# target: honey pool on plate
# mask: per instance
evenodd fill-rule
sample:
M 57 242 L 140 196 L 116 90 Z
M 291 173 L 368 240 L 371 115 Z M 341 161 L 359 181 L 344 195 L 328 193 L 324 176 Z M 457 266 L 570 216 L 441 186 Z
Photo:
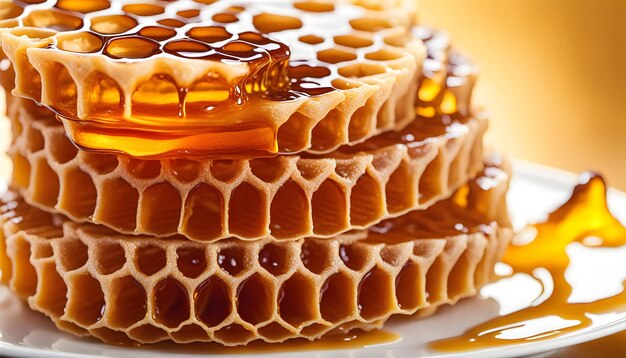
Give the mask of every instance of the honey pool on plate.
M 549 216 L 547 222 L 534 225 L 529 231 L 533 236 L 530 242 L 512 244 L 504 258 L 505 271 L 509 271 L 504 280 L 519 277 L 533 278 L 540 286 L 539 295 L 532 301 L 531 305 L 500 316 L 472 328 L 459 336 L 431 343 L 429 347 L 441 351 L 462 351 L 518 344 L 559 337 L 591 326 L 605 316 L 626 307 L 625 274 L 622 264 L 626 258 L 626 228 L 609 212 L 606 201 L 606 184 L 600 176 L 593 174 L 585 174 L 567 202 Z M 612 280 L 611 289 L 594 292 L 593 280 Z M 573 269 L 577 271 L 578 281 L 567 281 Z M 489 286 L 483 289 L 483 295 L 491 290 Z

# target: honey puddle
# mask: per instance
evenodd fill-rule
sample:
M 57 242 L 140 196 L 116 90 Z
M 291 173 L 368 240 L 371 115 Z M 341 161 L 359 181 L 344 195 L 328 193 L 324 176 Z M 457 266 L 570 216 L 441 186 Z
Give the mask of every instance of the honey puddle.
M 626 305 L 625 276 L 610 279 L 602 270 L 613 271 L 611 276 L 624 275 L 623 263 L 626 258 L 626 229 L 608 210 L 606 199 L 606 184 L 599 175 L 591 174 L 585 176 L 566 203 L 550 215 L 545 223 L 534 225 L 535 237 L 530 243 L 513 243 L 502 261 L 511 268 L 509 278 L 520 274 L 529 276 L 541 283 L 541 292 L 530 306 L 496 318 L 469 329 L 462 335 L 430 343 L 430 348 L 442 351 L 463 351 L 532 342 L 551 339 L 602 323 L 603 316 L 622 310 Z M 581 265 L 572 259 L 583 255 L 597 258 Z M 582 274 L 586 284 L 583 291 L 577 281 Z M 602 292 L 613 281 L 610 292 Z M 576 271 L 576 280 L 567 280 Z M 593 284 L 602 280 L 601 287 Z
M 314 341 L 308 341 L 303 339 L 289 340 L 279 344 L 275 344 L 260 342 L 253 342 L 245 346 L 228 347 L 215 343 L 193 343 L 184 345 L 168 342 L 159 343 L 147 348 L 151 350 L 156 348 L 159 352 L 170 351 L 178 353 L 224 354 L 261 354 L 291 352 L 306 351 L 342 350 L 359 349 L 371 346 L 394 343 L 403 339 L 397 334 L 381 330 L 367 331 L 357 330 L 349 333 L 325 336 L 318 340 Z

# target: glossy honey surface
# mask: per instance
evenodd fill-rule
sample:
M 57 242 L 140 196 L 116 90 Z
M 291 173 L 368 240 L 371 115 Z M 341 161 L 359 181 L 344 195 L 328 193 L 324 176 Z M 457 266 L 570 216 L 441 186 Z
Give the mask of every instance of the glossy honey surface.
M 541 285 L 540 295 L 528 306 L 495 318 L 470 329 L 460 336 L 431 343 L 433 349 L 445 351 L 462 351 L 519 344 L 555 338 L 602 323 L 602 315 L 622 311 L 626 305 L 626 292 L 624 284 L 618 277 L 603 276 L 602 271 L 620 275 L 619 256 L 623 261 L 626 244 L 626 229 L 608 210 L 606 200 L 606 187 L 603 179 L 594 173 L 583 177 L 583 182 L 576 187 L 570 200 L 551 214 L 546 222 L 534 225 L 524 239 L 530 242 L 519 242 L 510 247 L 503 261 L 508 268 L 507 278 L 524 275 L 537 281 Z M 587 271 L 592 273 L 591 286 L 580 286 L 580 282 L 571 279 L 571 270 L 577 270 L 578 275 Z M 604 280 L 602 286 L 607 287 L 613 282 L 612 290 L 594 290 L 593 280 Z M 612 267 L 606 262 L 614 262 Z M 579 262 L 581 257 L 588 259 Z

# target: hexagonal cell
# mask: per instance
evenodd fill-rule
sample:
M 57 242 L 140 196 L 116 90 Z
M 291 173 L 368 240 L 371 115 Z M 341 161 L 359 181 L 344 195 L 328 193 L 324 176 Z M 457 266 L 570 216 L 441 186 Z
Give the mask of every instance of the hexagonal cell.
M 101 275 L 108 275 L 114 273 L 121 269 L 126 263 L 125 251 L 123 247 L 117 243 L 109 242 L 104 242 L 97 245 L 94 256 L 96 268 Z
M 111 284 L 109 299 L 109 305 L 106 313 L 109 320 L 109 323 L 112 327 L 124 329 L 142 320 L 146 317 L 147 309 L 147 295 L 142 285 L 130 276 L 115 279 Z
M 154 309 L 153 316 L 156 321 L 170 328 L 176 328 L 183 322 L 189 319 L 190 315 L 190 303 L 189 294 L 183 285 L 173 278 L 169 277 L 159 282 L 155 287 L 153 292 L 154 302 Z
M 162 270 L 167 264 L 167 259 L 165 250 L 162 247 L 154 245 L 145 245 L 137 248 L 134 256 L 136 257 L 136 265 L 139 270 L 145 275 L 150 276 Z
M 215 14 L 212 18 L 213 21 L 219 23 L 233 23 L 238 21 L 239 20 L 236 15 L 235 15 L 231 13 L 217 13 L 219 14 Z
M 287 329 L 280 324 L 276 322 L 271 323 L 258 329 L 258 334 L 263 337 L 271 341 L 281 342 L 293 336 L 293 332 Z
M 198 178 L 200 163 L 193 160 L 177 159 L 173 159 L 168 162 L 171 171 L 175 178 L 180 181 L 185 183 L 193 181 Z
M 334 181 L 329 179 L 323 182 L 314 194 L 311 200 L 314 233 L 318 235 L 331 235 L 341 231 L 348 227 L 347 216 L 347 206 L 346 197 L 342 187 Z
M 2 2 L 4 3 L 0 3 L 0 20 L 14 19 L 23 13 L 23 8 L 12 2 Z
M 303 328 L 300 332 L 300 333 L 303 337 L 311 340 L 314 339 L 318 338 L 323 334 L 331 330 L 333 328 L 322 324 L 316 323 L 315 323 Z
M 297 329 L 306 322 L 312 321 L 316 318 L 318 311 L 318 304 L 316 298 L 316 290 L 314 281 L 300 273 L 297 272 L 285 282 L 280 289 L 278 297 L 279 314 L 285 321 Z
M 100 201 L 98 210 L 94 216 L 94 221 L 107 223 L 113 226 L 119 230 L 130 231 L 134 231 L 136 224 L 136 215 L 139 198 L 139 194 L 135 188 L 121 178 L 117 178 L 104 181 L 99 189 L 99 193 Z
M 94 53 L 99 52 L 103 45 L 101 38 L 93 34 L 86 32 L 79 32 L 75 33 L 70 33 L 60 34 L 55 37 L 57 41 L 57 47 L 62 50 L 77 53 Z
M 370 18 L 365 17 L 361 18 L 350 20 L 350 24 L 353 29 L 361 31 L 370 32 L 377 32 L 386 29 L 391 28 L 392 24 L 387 19 L 381 18 Z
M 35 163 L 35 167 L 32 174 L 33 181 L 31 183 L 31 198 L 34 202 L 39 203 L 47 207 L 54 207 L 56 204 L 58 199 L 60 186 L 58 177 L 55 171 L 52 170 L 44 157 L 40 157 Z
M 35 305 L 48 314 L 58 317 L 64 314 L 67 304 L 67 287 L 64 281 L 61 277 L 56 268 L 54 262 L 44 262 L 40 268 L 39 277 L 32 281 L 36 286 L 39 279 L 40 285 L 37 291 L 37 295 L 33 298 Z M 12 289 L 18 294 L 22 295 L 27 292 L 23 289 L 27 287 L 18 286 Z M 19 277 L 23 277 L 24 273 L 18 272 L 26 267 L 21 267 L 16 272 L 16 278 L 15 282 L 21 281 Z M 34 286 L 32 291 L 34 294 Z
M 317 240 L 311 239 L 309 240 L 305 240 L 301 248 L 301 260 L 307 269 L 316 274 L 320 274 L 330 266 L 331 262 L 331 254 L 328 249 L 328 245 Z
M 203 328 L 199 326 L 194 324 L 189 324 L 191 325 L 184 326 L 179 330 L 175 332 L 171 332 L 170 334 L 173 340 L 174 340 L 178 343 L 188 343 L 205 342 L 210 340 L 207 332 Z
M 395 296 L 392 294 L 395 288 L 393 280 L 388 273 L 377 267 L 375 267 L 363 277 L 358 286 L 358 307 L 361 317 L 367 320 L 373 320 L 385 316 L 393 311 L 396 307 Z
M 196 247 L 179 247 L 176 252 L 177 252 L 177 266 L 180 272 L 186 277 L 191 278 L 195 278 L 199 276 L 206 270 L 207 266 L 206 255 L 203 249 Z
M 40 131 L 36 129 L 31 127 L 26 127 L 26 140 L 29 153 L 35 153 L 43 149 L 44 149 L 44 138 Z
M 285 170 L 285 161 L 278 157 L 273 158 L 261 158 L 251 159 L 249 162 L 250 168 L 253 175 L 265 182 L 270 183 L 274 182 L 276 179 L 280 178 Z
M 23 239 L 18 239 L 14 241 L 14 249 L 12 258 L 14 271 L 12 269 L 11 288 L 18 296 L 27 297 L 34 295 L 37 289 L 37 273 L 30 261 L 31 246 L 29 242 Z
M 138 25 L 137 21 L 133 18 L 129 16 L 123 15 L 111 15 L 107 16 L 101 16 L 95 17 L 91 19 L 91 30 L 95 31 L 99 33 L 107 35 L 120 34 L 128 31 L 132 29 Z
M 406 210 L 414 206 L 417 200 L 417 194 L 415 191 L 416 187 L 412 176 L 410 167 L 406 162 L 402 162 L 398 168 L 394 171 L 387 182 L 385 191 L 386 195 L 387 210 L 392 214 Z
M 208 74 L 203 78 L 195 82 L 189 87 L 186 98 L 186 105 L 185 110 L 188 115 L 194 117 L 201 117 L 206 115 L 206 108 L 212 108 L 229 99 L 230 95 L 230 85 L 226 79 L 217 74 Z M 204 44 L 199 48 L 199 52 L 203 52 L 207 50 L 203 46 L 209 46 Z
M 381 63 L 361 62 L 343 65 L 338 69 L 338 73 L 342 76 L 348 78 L 360 78 L 369 76 L 373 76 L 385 73 L 387 70 L 385 66 Z M 356 113 L 352 116 L 352 120 L 356 120 L 359 116 L 356 114 L 359 112 L 354 112 Z
M 267 33 L 283 31 L 302 28 L 303 24 L 300 19 L 293 17 L 275 14 L 265 13 L 261 13 L 253 17 L 253 24 L 256 29 L 263 33 Z
M 51 64 L 47 71 L 48 74 L 55 85 L 55 90 L 48 93 L 51 102 L 54 103 L 55 108 L 61 115 L 70 116 L 76 111 L 77 105 L 77 86 L 70 74 L 67 68 L 63 65 L 55 62 Z
M 318 151 L 324 151 L 333 148 L 342 142 L 344 138 L 344 121 L 341 117 L 342 115 L 336 107 L 328 113 L 321 121 L 316 124 L 311 133 L 311 149 Z
M 73 287 L 70 291 L 67 307 L 65 314 L 80 325 L 86 327 L 90 326 L 102 319 L 106 305 L 100 282 L 88 274 L 82 274 L 70 278 L 70 287 Z
M 368 47 L 374 44 L 371 38 L 350 34 L 352 35 L 342 35 L 334 37 L 334 41 L 337 45 L 354 48 L 361 48 Z
M 310 213 L 309 201 L 303 189 L 295 181 L 289 180 L 280 187 L 272 200 L 270 211 L 270 229 L 273 236 L 277 238 L 288 238 L 301 235 L 309 230 L 311 226 L 309 213 Z
M 240 247 L 232 246 L 234 247 L 230 247 L 222 248 L 219 252 L 217 256 L 217 262 L 220 268 L 227 273 L 232 276 L 236 276 L 245 269 L 244 265 L 246 264 L 245 257 L 245 251 Z
M 154 75 L 149 80 L 141 82 L 134 91 L 131 97 L 133 111 L 133 115 L 149 118 L 154 115 L 155 106 L 158 106 L 159 116 L 164 116 L 176 118 L 182 115 L 181 110 L 179 91 L 174 79 L 167 75 Z M 155 46 L 160 46 L 157 42 Z
M 92 215 L 96 206 L 97 193 L 92 177 L 75 166 L 63 171 L 64 180 L 63 178 L 58 207 L 76 217 L 88 217 Z M 75 189 L 80 187 L 80 191 Z
M 29 27 L 33 27 L 41 29 L 51 29 L 62 32 L 67 31 L 76 30 L 82 27 L 83 23 L 81 19 L 66 12 L 62 12 L 51 9 L 38 9 L 30 12 L 26 17 L 22 19 L 23 25 Z
M 182 232 L 192 238 L 199 240 L 209 240 L 221 236 L 224 230 L 223 226 L 224 200 L 220 191 L 209 185 L 204 183 L 198 185 L 190 191 L 187 197 L 185 205 L 184 215 L 182 223 Z
M 320 311 L 323 318 L 328 321 L 334 323 L 341 321 L 352 316 L 356 312 L 357 308 L 355 300 L 356 294 L 356 288 L 353 280 L 343 273 L 339 272 L 328 278 L 321 288 L 320 293 Z
M 447 289 L 447 295 L 449 299 L 454 300 L 464 296 L 469 292 L 474 292 L 476 286 L 473 280 L 477 262 L 472 262 L 473 260 L 472 256 L 477 255 L 469 247 L 462 256 L 458 259 L 448 276 Z
M 148 324 L 149 325 L 144 325 L 134 328 L 128 332 L 129 337 L 136 340 L 140 341 L 144 343 L 154 343 L 159 342 L 168 338 L 168 333 L 162 329 Z
M 88 248 L 82 241 L 78 240 L 72 240 L 64 242 L 62 245 L 58 245 L 58 252 L 57 250 L 58 259 L 64 271 L 68 271 L 67 272 L 76 270 L 82 267 L 87 263 L 88 257 Z
M 31 249 L 33 250 L 32 255 L 34 259 L 43 259 L 52 257 L 54 254 L 53 250 L 49 242 L 40 242 L 33 248 Z M 1 267 L 0 270 L 1 272 Z
M 271 319 L 275 311 L 276 302 L 274 300 L 273 287 L 272 283 L 258 274 L 254 275 L 242 282 L 237 290 L 237 311 L 241 319 L 254 325 Z
M 161 14 L 165 11 L 164 7 L 154 4 L 127 4 L 122 7 L 122 10 L 126 12 L 134 15 L 143 16 L 153 16 Z
M 347 51 L 334 48 L 323 50 L 317 53 L 317 59 L 323 62 L 329 63 L 330 64 L 334 64 L 342 62 L 352 61 L 356 59 L 357 57 L 355 53 Z
M 114 39 L 108 42 L 103 51 L 104 54 L 114 59 L 136 59 L 147 58 L 160 53 L 160 47 L 158 42 L 142 37 L 137 36 L 133 37 L 128 37 Z
M 75 158 L 78 154 L 78 150 L 76 146 L 70 141 L 64 131 L 62 132 L 55 132 L 52 136 L 48 137 L 48 144 L 47 148 L 50 152 L 52 159 L 58 163 L 63 164 L 68 162 Z
M 115 80 L 98 71 L 95 71 L 86 78 L 84 82 L 86 86 L 90 88 L 88 100 L 88 110 L 90 115 L 97 115 L 97 114 L 109 117 L 112 116 L 122 115 L 124 108 L 124 97 L 121 89 Z
M 341 245 L 339 249 L 339 255 L 344 264 L 349 268 L 355 271 L 361 271 L 365 267 L 368 262 L 368 253 L 367 249 L 353 245 Z
M 261 266 L 273 275 L 278 276 L 285 273 L 289 270 L 289 263 L 291 260 L 288 255 L 289 255 L 287 250 L 284 246 L 271 243 L 266 245 L 260 250 L 258 259 Z
M 174 28 L 178 28 L 186 25 L 186 23 L 182 21 L 175 19 L 170 19 L 162 19 L 157 21 L 158 24 L 165 26 Z
M 266 213 L 267 203 L 267 198 L 265 194 L 251 184 L 243 182 L 232 192 L 229 203 L 229 226 L 230 232 L 234 235 L 242 237 L 255 237 L 264 236 L 266 231 L 268 218 Z
M 293 7 L 303 11 L 314 12 L 331 12 L 335 10 L 335 6 L 333 3 L 320 1 L 314 1 L 309 0 L 305 1 L 298 1 L 293 3 Z
M 226 342 L 230 342 L 240 344 L 244 344 L 254 339 L 255 333 L 249 331 L 241 325 L 237 324 L 232 324 L 222 328 L 214 333 L 216 338 L 221 341 Z
M 88 13 L 108 9 L 111 5 L 109 1 L 105 0 L 93 0 L 89 1 L 79 0 L 58 0 L 55 6 L 56 8 L 83 13 Z
M 126 158 L 124 165 L 128 172 L 128 173 L 137 178 L 142 179 L 151 179 L 155 178 L 159 176 L 161 172 L 161 162 L 158 160 L 144 160 L 140 159 Z
M 197 17 L 200 15 L 200 10 L 196 9 L 190 9 L 186 10 L 181 10 L 177 12 L 177 15 L 184 18 L 189 19 Z
M 397 302 L 399 307 L 404 310 L 414 310 L 425 305 L 426 303 L 426 297 L 424 297 L 425 290 L 424 273 L 422 273 L 419 264 L 410 262 L 405 265 L 396 278 L 395 283 L 396 290 L 395 288 Z
M 210 169 L 211 174 L 218 180 L 224 182 L 230 182 L 243 171 L 243 166 L 245 162 L 240 160 L 215 160 L 211 162 Z
M 142 193 L 140 201 L 140 227 L 147 233 L 159 235 L 166 235 L 176 233 L 180 221 L 182 204 L 180 195 L 177 190 L 168 183 L 164 183 L 156 184 L 148 188 Z
M 81 161 L 87 165 L 91 169 L 96 173 L 100 175 L 105 175 L 115 170 L 119 164 L 117 157 L 115 155 L 111 155 L 89 152 L 85 151 L 81 151 L 79 154 Z
M 440 152 L 435 159 L 428 164 L 421 176 L 419 180 L 419 187 L 418 191 L 419 195 L 419 203 L 421 204 L 429 202 L 435 197 L 444 191 L 447 181 L 442 175 L 445 164 L 444 159 Z
M 209 327 L 215 327 L 225 320 L 230 314 L 232 310 L 232 305 L 228 286 L 217 276 L 211 276 L 201 283 L 196 290 L 194 294 L 194 301 L 196 318 Z
M 287 150 L 296 150 L 307 146 L 306 140 L 307 142 L 306 136 L 301 135 L 301 133 L 306 133 L 311 119 L 297 112 L 290 116 L 290 117 L 278 130 L 277 137 L 278 147 Z
M 31 168 L 30 163 L 25 157 L 18 153 L 14 152 L 9 154 L 13 165 L 12 177 L 11 178 L 12 185 L 16 187 L 25 189 L 29 187 L 31 174 Z
M 324 42 L 325 41 L 324 38 L 316 35 L 304 35 L 299 38 L 299 41 L 304 43 L 312 45 L 316 45 Z
M 377 61 L 392 61 L 402 57 L 403 53 L 399 51 L 394 51 L 388 48 L 384 49 L 382 49 L 375 52 L 372 52 L 365 55 L 365 58 L 370 60 Z
M 370 174 L 366 174 L 360 178 L 352 189 L 351 196 L 350 195 L 351 203 L 350 219 L 352 225 L 363 226 L 367 226 L 383 216 L 384 212 L 383 197 L 379 183 Z
M 224 27 L 218 26 L 201 26 L 190 29 L 187 33 L 187 35 L 192 38 L 203 42 L 212 43 L 224 41 L 231 38 L 233 35 L 228 32 Z

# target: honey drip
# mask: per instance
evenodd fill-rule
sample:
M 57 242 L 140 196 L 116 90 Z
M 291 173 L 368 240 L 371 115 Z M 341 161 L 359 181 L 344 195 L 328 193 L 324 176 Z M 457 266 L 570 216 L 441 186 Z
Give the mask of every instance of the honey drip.
M 389 92 L 389 97 L 407 96 L 407 101 L 390 100 L 398 107 L 413 100 L 416 92 L 405 87 L 422 61 L 418 43 L 409 33 L 414 21 L 412 6 L 387 5 L 375 9 L 365 1 L 332 3 L 284 0 L 263 4 L 243 0 L 239 2 L 191 0 L 134 3 L 100 0 L 89 2 L 57 0 L 23 1 L 0 3 L 0 29 L 13 38 L 2 46 L 11 49 L 6 55 L 16 64 L 16 94 L 40 102 L 58 115 L 76 145 L 86 150 L 127 154 L 136 157 L 204 157 L 209 156 L 248 157 L 306 150 L 313 145 L 327 151 L 333 150 L 314 138 L 312 145 L 306 138 L 324 118 L 340 123 L 330 131 L 323 125 L 316 131 L 339 138 L 348 136 L 336 130 L 350 120 L 354 110 L 339 114 L 348 118 L 337 119 L 333 108 L 341 107 L 337 100 L 351 102 L 343 106 L 373 106 L 360 103 L 359 92 L 366 100 L 374 94 L 366 88 L 379 85 L 369 77 L 388 78 L 400 83 L 400 93 Z M 376 119 L 378 106 L 364 111 L 371 119 L 356 118 L 362 128 L 352 131 L 370 137 L 376 134 L 367 121 Z M 286 141 L 296 141 L 299 147 L 280 143 L 278 133 L 282 125 L 289 127 Z M 408 111 L 403 108 L 400 113 L 409 119 Z M 324 100 L 307 100 L 326 95 Z M 335 148 L 345 143 L 333 143 Z
M 586 303 L 569 303 L 574 288 L 566 279 L 566 271 L 570 264 L 570 258 L 565 250 L 571 243 L 578 243 L 588 247 L 618 248 L 626 244 L 626 229 L 608 210 L 606 199 L 606 186 L 604 180 L 598 175 L 588 173 L 574 190 L 572 197 L 562 206 L 550 215 L 546 223 L 535 224 L 536 238 L 528 245 L 512 245 L 502 261 L 510 266 L 514 272 L 534 276 L 537 269 L 544 269 L 548 271 L 553 281 L 553 292 L 546 300 L 507 315 L 498 317 L 470 329 L 460 336 L 431 343 L 431 348 L 443 351 L 462 351 L 525 343 L 550 339 L 589 327 L 594 323 L 592 315 L 600 315 L 623 309 L 626 304 L 626 291 L 623 285 L 621 293 Z M 524 327 L 533 320 L 538 320 L 550 314 L 568 322 L 555 329 L 542 329 L 525 333 L 522 337 L 510 338 L 503 338 L 503 334 L 508 330 Z M 545 295 L 546 289 L 545 284 L 543 290 Z M 604 279 L 597 276 L 598 281 Z

